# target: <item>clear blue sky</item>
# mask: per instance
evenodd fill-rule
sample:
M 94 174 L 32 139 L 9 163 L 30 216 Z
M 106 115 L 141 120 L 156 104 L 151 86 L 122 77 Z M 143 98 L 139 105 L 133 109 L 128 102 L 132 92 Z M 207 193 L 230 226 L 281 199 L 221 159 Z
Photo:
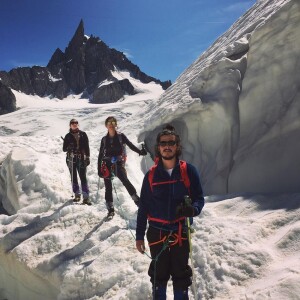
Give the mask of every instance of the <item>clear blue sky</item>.
M 0 70 L 8 71 L 16 67 L 37 65 L 46 66 L 57 47 L 64 51 L 73 35 L 82 18 L 84 22 L 85 34 L 97 36 L 109 46 L 125 53 L 129 59 L 148 75 L 155 77 L 161 80 L 174 80 L 193 62 L 223 33 L 257 1 L 253 0 L 96 0 L 0 0 Z

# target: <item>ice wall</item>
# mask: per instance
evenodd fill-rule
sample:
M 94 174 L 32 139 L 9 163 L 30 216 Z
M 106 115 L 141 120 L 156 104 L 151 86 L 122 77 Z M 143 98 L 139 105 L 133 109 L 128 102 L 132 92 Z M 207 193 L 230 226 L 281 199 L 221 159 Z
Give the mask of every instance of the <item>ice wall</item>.
M 238 192 L 299 192 L 300 164 L 300 93 L 300 78 L 297 73 L 300 65 L 300 4 L 298 0 L 290 1 L 263 1 L 257 3 L 188 68 L 149 110 L 143 132 L 140 136 L 140 140 L 145 139 L 148 149 L 152 149 L 157 132 L 161 129 L 163 124 L 170 122 L 174 124 L 182 138 L 182 143 L 184 147 L 183 158 L 193 163 L 199 168 L 206 194 L 220 194 Z

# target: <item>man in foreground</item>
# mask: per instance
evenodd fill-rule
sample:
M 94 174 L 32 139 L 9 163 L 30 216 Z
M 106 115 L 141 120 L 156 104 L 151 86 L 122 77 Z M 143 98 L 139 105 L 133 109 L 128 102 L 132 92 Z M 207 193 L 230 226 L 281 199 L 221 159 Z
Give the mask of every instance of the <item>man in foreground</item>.
M 166 298 L 167 281 L 172 277 L 173 285 L 174 299 L 178 300 L 180 299 L 185 300 L 189 299 L 188 294 L 188 288 L 192 282 L 192 271 L 188 263 L 190 246 L 188 238 L 189 222 L 185 222 L 189 217 L 191 222 L 192 217 L 199 215 L 204 205 L 204 199 L 199 175 L 195 167 L 179 159 L 181 152 L 180 138 L 173 126 L 169 125 L 158 135 L 156 141 L 155 150 L 157 158 L 157 162 L 144 177 L 141 193 L 140 204 L 137 217 L 136 240 L 136 247 L 139 252 L 144 253 L 145 249 L 144 237 L 148 219 L 149 225 L 147 233 L 147 238 L 150 249 L 152 260 L 148 273 L 153 286 L 153 299 L 162 300 Z

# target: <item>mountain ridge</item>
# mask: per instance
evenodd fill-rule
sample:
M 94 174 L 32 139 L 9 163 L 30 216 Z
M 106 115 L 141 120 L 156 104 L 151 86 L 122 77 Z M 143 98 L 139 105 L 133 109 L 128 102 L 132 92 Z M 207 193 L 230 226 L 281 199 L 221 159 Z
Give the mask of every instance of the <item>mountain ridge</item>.
M 90 37 L 84 34 L 84 23 L 82 19 L 64 52 L 58 48 L 54 51 L 46 67 L 37 66 L 14 68 L 8 72 L 4 71 L 0 71 L 0 79 L 2 84 L 8 88 L 20 91 L 26 94 L 37 95 L 41 97 L 54 97 L 62 99 L 73 93 L 77 95 L 81 93 L 93 103 L 109 103 L 117 101 L 127 94 L 132 95 L 136 93 L 134 87 L 128 79 L 120 80 L 113 76 L 112 72 L 116 70 L 129 71 L 132 77 L 139 80 L 143 83 L 154 82 L 161 85 L 164 90 L 171 86 L 171 81 L 161 81 L 142 72 L 138 66 L 134 64 L 121 52 L 115 49 L 111 49 L 99 38 L 92 35 Z M 6 96 L 5 103 L 14 103 L 15 99 Z M 100 83 L 107 79 L 108 83 L 100 87 Z M 13 111 L 17 108 L 13 104 L 9 111 Z

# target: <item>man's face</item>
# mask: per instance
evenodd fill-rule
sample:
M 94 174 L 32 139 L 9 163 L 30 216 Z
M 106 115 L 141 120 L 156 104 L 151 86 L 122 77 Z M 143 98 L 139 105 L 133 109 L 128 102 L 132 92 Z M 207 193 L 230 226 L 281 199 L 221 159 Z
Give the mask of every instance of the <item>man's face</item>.
M 163 159 L 167 160 L 171 160 L 175 157 L 176 157 L 177 148 L 178 148 L 175 135 L 164 135 L 160 137 L 160 140 L 158 145 L 159 149 L 159 151 Z

